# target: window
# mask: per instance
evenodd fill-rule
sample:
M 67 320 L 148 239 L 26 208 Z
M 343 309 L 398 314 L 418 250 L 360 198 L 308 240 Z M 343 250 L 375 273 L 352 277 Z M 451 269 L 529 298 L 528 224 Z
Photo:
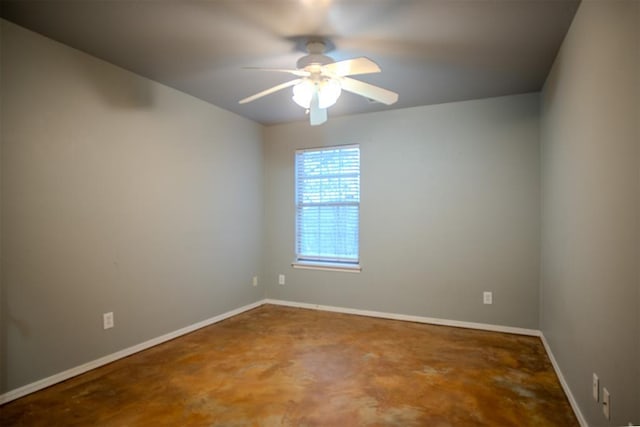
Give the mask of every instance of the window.
M 297 150 L 295 160 L 296 218 L 296 261 L 295 266 L 320 266 L 341 269 L 359 270 L 359 215 L 360 193 L 360 153 L 358 144 L 318 149 Z

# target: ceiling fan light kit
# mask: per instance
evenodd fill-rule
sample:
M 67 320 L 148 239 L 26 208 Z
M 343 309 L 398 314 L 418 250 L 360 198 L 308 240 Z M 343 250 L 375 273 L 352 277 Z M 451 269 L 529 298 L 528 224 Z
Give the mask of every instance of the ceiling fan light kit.
M 336 103 L 343 90 L 362 96 L 368 99 L 390 105 L 398 101 L 398 94 L 394 92 L 348 77 L 352 75 L 376 73 L 381 71 L 380 67 L 370 59 L 363 57 L 336 62 L 331 57 L 324 55 L 325 43 L 318 41 L 310 41 L 306 46 L 309 54 L 299 59 L 296 64 L 297 69 L 250 68 L 264 71 L 281 72 L 292 74 L 299 78 L 281 84 L 240 100 L 240 104 L 247 103 L 280 90 L 293 86 L 293 101 L 304 109 L 309 111 L 311 125 L 319 125 L 327 121 L 327 109 Z
M 304 79 L 293 87 L 293 95 L 292 99 L 300 106 L 309 110 L 314 92 L 318 94 L 318 98 L 319 108 L 328 108 L 336 103 L 341 93 L 341 86 L 339 81 L 334 78 L 323 78 L 317 82 L 310 79 Z

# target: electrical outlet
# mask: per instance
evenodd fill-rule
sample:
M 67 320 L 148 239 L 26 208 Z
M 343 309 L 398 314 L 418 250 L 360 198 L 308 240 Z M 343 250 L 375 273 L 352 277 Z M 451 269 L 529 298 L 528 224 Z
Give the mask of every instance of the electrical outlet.
M 599 400 L 599 379 L 596 373 L 593 373 L 592 382 L 592 394 L 593 398 L 597 403 Z
M 603 413 L 607 420 L 610 420 L 611 412 L 611 400 L 610 395 L 607 389 L 603 387 L 602 402 L 603 408 L 602 406 Z
M 103 329 L 109 329 L 114 327 L 114 316 L 113 312 L 103 313 Z
M 285 275 L 283 274 L 279 274 L 278 281 L 278 282 L 280 285 L 284 285 L 285 283 Z
M 492 304 L 492 292 L 486 291 L 483 294 L 483 303 L 486 304 Z
M 257 276 L 253 276 L 252 281 L 252 285 L 255 287 L 259 286 L 258 285 L 258 278 Z

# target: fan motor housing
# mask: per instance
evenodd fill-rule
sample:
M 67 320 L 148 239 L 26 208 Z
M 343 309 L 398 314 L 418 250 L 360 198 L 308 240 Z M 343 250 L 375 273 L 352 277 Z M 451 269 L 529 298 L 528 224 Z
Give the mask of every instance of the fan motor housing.
M 331 57 L 321 54 L 310 54 L 300 58 L 297 62 L 296 65 L 298 69 L 303 69 L 308 66 L 312 64 L 326 65 L 335 62 Z

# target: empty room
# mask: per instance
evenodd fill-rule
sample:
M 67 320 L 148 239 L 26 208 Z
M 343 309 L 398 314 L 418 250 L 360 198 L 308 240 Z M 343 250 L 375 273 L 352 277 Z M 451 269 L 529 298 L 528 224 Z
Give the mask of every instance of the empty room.
M 0 425 L 5 426 L 572 426 L 640 426 L 640 0 L 42 0 L 0 0 Z

